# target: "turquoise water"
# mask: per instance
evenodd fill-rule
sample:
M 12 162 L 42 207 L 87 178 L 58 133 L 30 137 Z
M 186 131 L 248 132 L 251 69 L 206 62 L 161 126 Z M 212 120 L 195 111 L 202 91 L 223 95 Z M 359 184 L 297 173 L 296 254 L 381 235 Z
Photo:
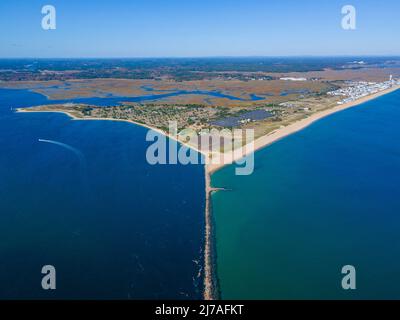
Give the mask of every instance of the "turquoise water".
M 106 121 L 73 121 L 65 115 L 50 113 L 14 113 L 9 107 L 40 105 L 48 102 L 44 96 L 24 90 L 0 90 L 0 299 L 28 299 L 35 298 L 86 299 L 169 298 L 173 299 L 202 298 L 202 253 L 204 233 L 204 167 L 191 165 L 150 166 L 144 158 L 149 142 L 144 141 L 147 129 L 126 123 Z M 57 276 L 57 288 L 54 292 L 41 290 L 42 265 L 55 265 Z M 102 105 L 108 102 L 96 97 L 92 102 Z M 39 142 L 39 139 L 54 141 L 59 144 Z
M 400 101 L 400 90 L 380 98 L 323 119 L 307 128 L 256 153 L 255 160 L 255 172 L 250 176 L 234 176 L 234 167 L 227 167 L 211 176 L 213 185 L 233 189 L 229 192 L 218 192 L 212 196 L 213 212 L 216 226 L 217 268 L 222 298 L 229 299 L 303 299 L 307 298 L 326 299 L 389 299 L 400 298 Z M 356 290 L 344 291 L 341 286 L 342 275 L 341 270 L 344 265 L 353 265 L 356 269 Z

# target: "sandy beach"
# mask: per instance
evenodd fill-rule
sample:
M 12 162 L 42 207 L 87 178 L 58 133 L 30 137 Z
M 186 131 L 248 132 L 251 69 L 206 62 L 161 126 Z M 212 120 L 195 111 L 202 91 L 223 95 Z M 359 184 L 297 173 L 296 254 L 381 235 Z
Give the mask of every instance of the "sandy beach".
M 247 145 L 241 148 L 239 152 L 235 153 L 223 163 L 217 164 L 210 164 L 206 165 L 208 173 L 212 173 L 227 165 L 231 164 L 235 161 L 240 159 L 253 152 L 263 148 L 281 139 L 299 131 L 307 127 L 313 123 L 332 114 L 342 111 L 377 98 L 381 96 L 400 89 L 400 86 L 396 86 L 391 88 L 362 98 L 343 105 L 338 105 L 332 108 L 313 114 L 306 118 L 274 131 L 269 134 L 259 138 L 254 141 L 254 146 Z

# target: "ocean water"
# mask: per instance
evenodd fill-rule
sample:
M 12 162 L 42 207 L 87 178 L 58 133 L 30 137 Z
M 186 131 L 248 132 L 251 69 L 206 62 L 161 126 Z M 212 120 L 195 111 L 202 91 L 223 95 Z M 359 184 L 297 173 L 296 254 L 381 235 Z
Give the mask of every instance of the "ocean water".
M 229 188 L 233 191 L 215 193 L 212 197 L 213 212 L 216 226 L 217 269 L 221 294 L 223 299 L 385 299 L 400 299 L 400 90 L 374 100 L 323 119 L 300 132 L 290 136 L 256 153 L 255 158 L 255 172 L 250 176 L 234 176 L 234 167 L 226 167 L 212 176 L 213 186 Z M 353 265 L 356 271 L 356 290 L 343 290 L 341 284 L 344 275 L 340 272 L 345 265 Z
M 202 256 L 204 232 L 204 170 L 202 166 L 189 165 L 151 166 L 146 162 L 145 153 L 150 142 L 145 141 L 147 129 L 126 123 L 106 121 L 74 121 L 62 114 L 49 113 L 25 114 L 14 113 L 9 107 L 40 105 L 48 102 L 44 96 L 25 90 L 12 90 L 0 89 L 0 299 L 56 298 L 61 299 L 146 299 L 169 298 L 173 299 L 202 298 Z M 41 287 L 43 265 L 52 265 L 56 268 L 57 280 L 57 290 L 44 291 Z M 102 99 L 97 98 L 90 101 L 100 105 L 106 104 Z

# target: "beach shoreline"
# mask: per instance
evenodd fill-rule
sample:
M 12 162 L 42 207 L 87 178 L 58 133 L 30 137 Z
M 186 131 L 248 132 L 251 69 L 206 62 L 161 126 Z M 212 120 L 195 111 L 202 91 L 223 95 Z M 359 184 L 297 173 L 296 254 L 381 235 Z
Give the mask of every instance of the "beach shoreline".
M 17 108 L 15 111 L 18 113 L 57 113 L 64 114 L 70 117 L 72 120 L 77 121 L 107 121 L 124 122 L 137 125 L 148 129 L 154 131 L 167 137 L 183 145 L 196 151 L 204 156 L 208 156 L 208 153 L 201 150 L 190 144 L 184 142 L 178 139 L 177 137 L 157 128 L 144 124 L 145 123 L 136 122 L 132 120 L 123 119 L 105 118 L 88 117 L 82 118 L 78 117 L 71 113 L 67 111 L 38 110 L 34 110 L 30 111 L 29 108 Z
M 65 110 L 60 111 L 44 110 L 34 110 L 30 111 L 29 108 L 17 108 L 15 112 L 26 113 L 36 112 L 53 113 L 62 113 L 67 115 L 74 120 L 100 120 L 125 122 L 137 125 L 152 130 L 169 138 L 187 147 L 192 149 L 201 154 L 205 157 L 205 166 L 207 171 L 211 174 L 219 170 L 228 165 L 230 165 L 237 161 L 258 150 L 268 146 L 275 142 L 280 140 L 305 128 L 317 121 L 335 113 L 354 107 L 400 89 L 400 86 L 393 87 L 345 104 L 335 106 L 331 108 L 312 114 L 308 117 L 297 121 L 286 126 L 284 126 L 256 139 L 250 143 L 236 149 L 228 155 L 220 152 L 216 153 L 209 150 L 202 150 L 194 145 L 185 142 L 179 139 L 177 135 L 172 135 L 167 132 L 140 122 L 126 119 L 105 118 L 87 117 L 81 118 Z M 217 155 L 220 159 L 219 163 L 213 163 L 210 159 L 211 156 L 215 157 Z
M 233 157 L 224 163 L 216 164 L 206 164 L 207 171 L 211 174 L 258 150 L 266 147 L 290 135 L 300 131 L 306 128 L 317 121 L 336 113 L 359 105 L 400 89 L 400 86 L 396 86 L 389 89 L 385 90 L 379 92 L 348 103 L 336 106 L 313 114 L 308 117 L 295 122 L 287 126 L 278 129 L 268 134 L 254 140 L 252 143 L 235 150 L 238 153 L 234 153 Z

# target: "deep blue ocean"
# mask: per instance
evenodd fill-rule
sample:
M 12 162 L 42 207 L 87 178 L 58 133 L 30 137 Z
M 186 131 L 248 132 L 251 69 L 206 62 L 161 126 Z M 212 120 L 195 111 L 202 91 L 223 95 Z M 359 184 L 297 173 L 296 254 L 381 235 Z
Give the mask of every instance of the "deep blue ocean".
M 145 141 L 147 129 L 127 123 L 107 121 L 72 121 L 67 115 L 52 113 L 14 113 L 11 108 L 44 104 L 49 102 L 44 96 L 25 90 L 0 89 L 0 299 L 56 298 L 61 299 L 89 299 L 202 298 L 202 253 L 204 233 L 204 167 L 189 165 L 150 166 L 145 159 L 146 148 L 152 143 Z M 44 291 L 41 287 L 43 265 L 53 265 L 56 269 L 57 290 Z M 100 98 L 92 98 L 89 103 L 104 105 L 111 102 Z M 55 141 L 69 146 L 40 142 L 38 139 Z

